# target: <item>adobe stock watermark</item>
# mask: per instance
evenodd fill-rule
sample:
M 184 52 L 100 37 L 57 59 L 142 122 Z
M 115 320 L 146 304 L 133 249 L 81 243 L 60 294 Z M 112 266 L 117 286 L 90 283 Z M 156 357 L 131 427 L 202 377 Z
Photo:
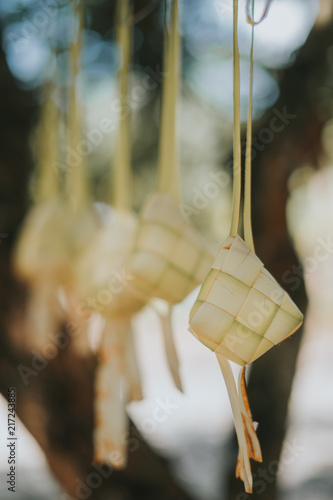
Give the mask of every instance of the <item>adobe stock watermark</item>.
M 38 7 L 30 18 L 23 16 L 20 23 L 19 29 L 14 29 L 10 27 L 5 31 L 4 38 L 5 46 L 10 45 L 15 53 L 19 53 L 23 46 L 27 44 L 34 36 L 39 35 L 41 30 L 47 30 L 51 24 L 57 17 L 58 9 L 69 4 L 69 2 L 75 5 L 78 0 L 59 0 L 43 1 L 39 0 Z
M 213 3 L 213 5 L 217 12 L 222 15 L 222 16 L 227 14 L 228 13 L 232 13 L 233 11 L 233 0 L 214 0 Z
M 202 188 L 193 188 L 192 192 L 193 194 L 190 203 L 181 203 L 179 207 L 186 221 L 190 221 L 191 216 L 197 215 L 209 205 L 212 200 L 220 196 L 222 190 L 227 188 L 230 185 L 233 174 L 233 161 L 231 160 L 225 164 L 224 169 L 218 172 L 208 172 L 209 180 L 204 184 Z M 297 115 L 289 113 L 285 105 L 280 112 L 276 107 L 272 111 L 273 115 L 269 121 L 268 126 L 260 129 L 256 135 L 252 139 L 251 159 L 254 160 L 258 152 L 262 152 L 273 140 L 276 134 L 283 131 Z M 243 141 L 241 146 L 243 155 L 245 155 L 246 141 Z
M 257 472 L 253 474 L 253 493 L 258 495 L 263 494 L 269 484 L 273 483 L 279 475 L 287 466 L 293 464 L 300 455 L 306 451 L 306 447 L 297 443 L 295 438 L 292 443 L 287 442 L 285 443 L 279 460 L 272 460 L 266 468 L 258 468 Z M 251 495 L 245 492 L 237 494 L 236 500 L 247 500 L 251 498 Z
M 159 424 L 166 422 L 171 415 L 177 410 L 179 409 L 179 405 L 171 401 L 169 397 L 166 397 L 164 401 L 160 399 L 155 399 L 155 406 L 150 415 L 152 416 L 146 417 L 142 420 L 138 426 L 139 430 L 146 435 L 150 435 L 156 432 Z
M 109 478 L 112 473 L 113 469 L 111 466 L 104 464 L 100 464 L 96 462 L 92 462 L 92 467 L 96 470 L 88 474 L 84 480 L 77 478 L 75 480 L 76 484 L 75 493 L 75 498 L 67 493 L 61 495 L 61 500 L 85 500 L 89 498 L 95 489 L 99 488 L 102 484 L 104 480 Z
M 274 139 L 275 135 L 280 133 L 284 131 L 291 121 L 295 119 L 298 116 L 296 114 L 288 113 L 287 106 L 283 106 L 282 111 L 276 108 L 273 108 L 272 111 L 273 116 L 270 119 L 267 127 L 262 127 L 258 132 L 252 139 L 252 144 L 251 159 L 254 160 L 257 155 L 257 151 L 262 152 Z M 246 141 L 242 141 L 242 147 L 243 151 L 245 154 Z
M 150 66 L 145 67 L 146 73 L 141 82 L 142 83 L 131 87 L 125 99 L 116 98 L 111 104 L 110 107 L 111 114 L 116 118 L 111 118 L 103 117 L 99 122 L 97 127 L 90 130 L 83 130 L 82 134 L 84 137 L 77 143 L 76 147 L 66 146 L 65 153 L 64 163 L 56 161 L 52 164 L 53 170 L 57 176 L 66 172 L 70 172 L 74 169 L 81 167 L 83 157 L 87 158 L 102 142 L 105 136 L 110 134 L 117 129 L 118 121 L 127 118 L 132 110 L 137 110 L 144 106 L 147 101 L 150 92 L 154 91 L 161 84 L 167 73 L 162 71 L 159 63 L 154 70 Z
M 87 475 L 85 479 L 76 478 L 76 482 L 75 497 L 65 493 L 61 496 L 61 500 L 88 500 L 92 493 L 101 486 L 104 480 L 110 477 L 114 469 L 111 465 L 106 463 L 102 464 L 93 461 L 92 466 L 95 470 Z M 155 401 L 155 406 L 152 411 L 150 416 L 145 417 L 137 426 L 139 430 L 147 435 L 155 432 L 160 424 L 165 422 L 180 406 L 172 401 L 167 396 L 164 400 L 157 398 Z M 140 444 L 140 440 L 134 428 L 130 430 L 124 433 L 121 440 L 126 446 L 128 454 L 132 454 L 138 450 Z M 121 452 L 114 450 L 108 458 L 116 464 Z
M 237 354 L 237 346 L 244 344 L 247 340 L 252 338 L 253 332 L 256 332 L 258 328 L 262 329 L 274 316 L 278 308 L 275 302 L 280 302 L 283 295 L 282 289 L 275 288 L 266 299 L 259 300 L 255 299 L 252 304 L 253 308 L 244 318 L 240 310 L 236 316 L 237 325 L 236 330 L 227 333 L 223 341 L 224 346 Z
M 293 265 L 292 268 L 284 272 L 282 279 L 283 283 L 289 286 L 291 291 L 297 290 L 301 284 L 302 280 L 317 270 L 320 264 L 328 260 L 333 253 L 333 246 L 332 235 L 328 235 L 325 240 L 321 237 L 316 238 L 317 245 L 315 246 L 312 257 L 311 255 L 303 259 L 299 265 Z
M 65 332 L 53 333 L 50 332 L 47 334 L 48 340 L 38 352 L 37 349 L 31 349 L 32 357 L 29 364 L 30 365 L 18 364 L 17 369 L 25 386 L 28 386 L 31 376 L 36 377 L 46 368 L 51 360 L 55 359 L 60 351 L 66 349 L 69 343 L 70 339 L 82 334 L 84 334 L 76 324 L 69 322 L 64 327 Z
M 120 295 L 130 283 L 133 279 L 133 275 L 128 273 L 124 266 L 121 271 L 113 270 L 109 279 L 106 287 L 98 291 L 95 297 L 87 297 L 84 302 L 79 305 L 76 309 L 77 315 L 84 318 L 90 317 L 93 312 L 97 312 L 101 313 L 106 307 L 110 305 L 114 298 Z
M 193 194 L 191 204 L 183 203 L 178 204 L 183 216 L 187 222 L 190 222 L 190 217 L 193 215 L 197 215 L 208 206 L 211 200 L 217 198 L 220 194 L 222 190 L 227 188 L 231 181 L 231 175 L 224 170 L 217 172 L 208 172 L 209 181 L 205 183 L 202 189 L 195 187 L 192 191 Z
M 25 386 L 29 384 L 31 376 L 35 377 L 46 368 L 51 360 L 55 359 L 59 352 L 67 348 L 71 338 L 84 334 L 78 323 L 72 322 L 66 322 L 63 332 L 51 333 L 50 331 L 47 335 L 47 340 L 40 350 L 35 349 L 31 349 L 32 356 L 29 365 L 19 364 L 17 369 Z M 122 293 L 133 277 L 126 272 L 124 267 L 120 272 L 113 270 L 109 279 L 108 288 L 101 289 L 95 297 L 88 297 L 85 302 L 78 305 L 75 312 L 77 316 L 87 321 L 92 317 L 92 313 L 97 312 L 102 312 L 105 307 L 109 305 L 116 295 Z

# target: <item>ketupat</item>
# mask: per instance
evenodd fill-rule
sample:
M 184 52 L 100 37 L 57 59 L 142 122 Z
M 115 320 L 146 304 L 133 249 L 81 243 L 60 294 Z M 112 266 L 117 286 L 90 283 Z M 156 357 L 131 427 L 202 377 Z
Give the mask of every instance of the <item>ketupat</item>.
M 158 166 L 158 183 L 156 191 L 149 196 L 142 208 L 133 251 L 129 259 L 128 266 L 133 278 L 133 284 L 151 299 L 161 299 L 172 305 L 182 301 L 204 278 L 212 258 L 210 251 L 203 242 L 196 230 L 185 221 L 180 209 L 179 178 L 179 164 L 176 135 L 176 111 L 179 75 L 179 55 L 178 4 L 177 0 L 172 0 L 170 27 L 165 19 L 164 56 L 164 79 L 162 91 L 161 121 Z M 167 357 L 176 386 L 181 390 L 178 356 L 174 344 L 171 323 L 171 308 L 157 307 L 161 321 Z
M 201 288 L 197 299 L 190 313 L 190 330 L 199 340 L 217 353 L 242 366 L 250 363 L 297 330 L 302 322 L 303 315 L 292 301 L 288 295 L 265 268 L 261 261 L 239 236 L 234 237 L 228 237 L 221 247 Z M 209 337 L 207 337 L 207 327 L 209 323 Z
M 94 411 L 95 415 L 94 438 L 94 450 L 95 460 L 102 463 L 107 463 L 116 468 L 124 468 L 127 461 L 127 450 L 126 437 L 128 430 L 128 419 L 125 406 L 131 401 L 142 399 L 141 381 L 136 356 L 131 322 L 134 314 L 147 304 L 148 299 L 134 286 L 126 267 L 126 260 L 132 248 L 137 224 L 137 217 L 131 209 L 131 170 L 130 163 L 129 112 L 120 112 L 116 152 L 114 160 L 114 173 L 110 182 L 110 196 L 109 205 L 104 206 L 105 211 L 110 220 L 96 234 L 75 264 L 77 288 L 83 304 L 90 297 L 95 298 L 95 305 L 91 306 L 89 313 L 99 312 L 105 321 L 100 344 L 98 348 L 98 365 L 96 373 Z M 126 106 L 126 97 L 128 93 L 128 80 L 131 46 L 131 12 L 129 0 L 118 0 L 116 8 L 117 38 L 120 70 L 119 89 L 121 102 Z
M 100 311 L 103 316 L 130 316 L 139 311 L 148 301 L 145 295 L 132 285 L 132 278 L 126 267 L 126 260 L 133 247 L 134 238 L 137 226 L 137 219 L 135 214 L 117 209 L 113 210 L 109 207 L 110 213 L 114 213 L 112 225 L 100 228 L 93 239 L 77 261 L 75 267 L 77 287 L 83 303 L 87 297 L 97 297 L 96 305 L 86 306 L 91 313 Z
M 126 405 L 131 401 L 142 399 L 141 381 L 136 358 L 132 328 L 132 316 L 145 306 L 147 301 L 127 279 L 124 265 L 129 251 L 132 245 L 137 220 L 129 213 L 122 212 L 116 215 L 116 220 L 112 226 L 99 231 L 87 252 L 80 261 L 77 269 L 80 274 L 80 292 L 82 297 L 94 296 L 99 297 L 105 291 L 103 302 L 103 308 L 100 312 L 105 319 L 101 343 L 98 349 L 98 357 L 99 361 L 96 377 L 94 445 L 95 453 L 95 459 L 100 462 L 108 463 L 117 468 L 125 467 L 127 460 L 127 446 L 124 437 L 128 428 L 128 418 L 126 412 Z M 112 287 L 108 286 L 111 279 Z
M 29 285 L 29 294 L 26 314 L 27 336 L 22 342 L 26 348 L 41 348 L 45 341 L 47 334 L 55 329 L 57 324 L 64 316 L 57 299 L 57 291 L 59 286 L 68 275 L 68 262 L 66 250 L 64 243 L 59 237 L 63 223 L 63 207 L 60 195 L 60 187 L 55 173 L 51 167 L 52 163 L 57 157 L 57 135 L 58 113 L 52 97 L 54 87 L 52 83 L 47 83 L 45 87 L 38 131 L 38 166 L 34 192 L 34 203 L 23 223 L 15 249 L 13 259 L 14 268 L 18 277 Z
M 201 240 L 197 232 L 186 222 L 177 205 L 168 194 L 156 193 L 150 196 L 145 205 L 141 214 L 139 229 L 136 234 L 135 249 L 131 258 L 129 268 L 134 277 L 134 284 L 148 296 L 160 298 L 172 304 L 180 302 L 197 286 L 202 283 L 210 264 L 212 257 L 206 246 Z
M 133 249 L 137 218 L 131 209 L 130 187 L 131 183 L 129 145 L 129 115 L 124 112 L 119 127 L 119 138 L 115 158 L 115 172 L 111 186 L 112 198 L 115 209 L 115 220 L 111 227 L 101 231 L 97 239 L 80 263 L 78 269 L 78 275 L 84 279 L 84 270 L 95 269 L 94 280 L 88 286 L 98 294 L 104 287 L 109 273 L 124 273 L 129 278 L 124 287 L 119 286 L 119 293 L 115 293 L 103 311 L 106 321 L 99 353 L 101 361 L 97 374 L 95 407 L 96 425 L 94 433 L 95 456 L 96 460 L 109 463 L 114 467 L 121 468 L 125 466 L 127 461 L 127 447 L 125 443 L 124 435 L 127 431 L 128 422 L 125 407 L 128 402 L 142 397 L 139 375 L 136 362 L 130 322 L 132 315 L 152 300 L 132 277 L 131 271 L 127 268 L 126 263 L 129 251 Z M 129 5 L 127 1 L 120 0 L 118 4 L 118 26 L 117 35 L 123 63 L 120 74 L 120 91 L 124 102 L 128 92 L 127 83 L 129 67 L 130 32 Z M 180 381 L 178 371 L 178 360 L 173 344 L 168 304 L 161 302 L 152 304 L 161 319 L 167 356 L 172 375 L 176 384 L 180 389 Z M 87 291 L 87 283 L 80 288 Z
M 245 167 L 244 206 L 244 231 L 245 241 L 238 235 L 239 227 L 241 192 L 240 105 L 240 84 L 237 28 L 238 18 L 238 0 L 234 0 L 234 51 L 234 164 L 233 213 L 230 234 L 220 248 L 208 274 L 202 285 L 198 297 L 191 310 L 189 329 L 201 342 L 216 353 L 227 387 L 231 404 L 239 446 L 239 452 L 236 470 L 236 476 L 243 480 L 247 492 L 252 493 L 252 478 L 250 460 L 262 461 L 261 452 L 247 398 L 245 382 L 245 367 L 281 341 L 293 334 L 302 324 L 303 316 L 289 296 L 266 269 L 254 252 L 251 219 L 251 160 L 252 108 L 254 25 L 250 11 L 251 0 L 247 1 L 247 15 L 252 27 L 252 37 L 250 61 L 250 92 Z M 237 391 L 232 371 L 228 360 L 235 362 L 241 366 Z M 269 0 L 261 20 L 267 15 Z M 254 8 L 254 0 L 252 6 L 252 15 Z
M 186 222 L 180 210 L 179 177 L 179 161 L 177 149 L 176 130 L 176 111 L 179 75 L 179 58 L 178 5 L 177 0 L 173 0 L 171 7 L 171 15 L 170 32 L 166 22 L 165 31 L 164 70 L 165 77 L 162 92 L 161 124 L 158 166 L 158 183 L 157 190 L 148 197 L 141 212 L 134 250 L 129 263 L 129 267 L 134 277 L 134 283 L 149 296 L 160 298 L 172 304 L 180 302 L 197 286 L 201 283 L 205 276 L 212 258 L 211 253 L 194 228 Z
M 57 108 L 53 101 L 54 84 L 47 84 L 39 133 L 39 148 L 37 178 L 34 199 L 35 203 L 24 222 L 16 247 L 14 258 L 14 265 L 17 275 L 30 285 L 30 297 L 27 314 L 28 326 L 28 347 L 42 348 L 50 332 L 55 332 L 60 321 L 71 320 L 74 311 L 78 305 L 73 268 L 73 264 L 94 233 L 98 225 L 98 219 L 92 207 L 83 160 L 71 171 L 67 168 L 65 179 L 65 193 L 61 192 L 59 178 L 53 167 L 58 164 L 58 130 L 59 120 Z M 77 40 L 72 43 L 70 50 L 70 65 L 72 81 L 69 90 L 68 128 L 67 141 L 72 148 L 76 148 L 80 137 L 81 118 L 75 92 L 75 79 L 79 69 L 79 62 L 83 16 L 82 4 L 78 3 L 75 8 L 80 20 L 77 34 Z M 87 353 L 87 343 L 85 337 L 86 323 L 75 315 L 73 319 L 81 334 L 73 339 L 75 347 L 83 353 Z M 59 297 L 60 288 L 64 293 L 64 309 L 60 306 Z
M 70 168 L 67 164 L 64 179 L 62 230 L 57 237 L 64 241 L 69 264 L 67 278 L 62 284 L 62 289 L 64 293 L 64 304 L 67 320 L 73 324 L 80 333 L 73 338 L 75 348 L 83 355 L 90 355 L 90 349 L 87 337 L 88 325 L 84 316 L 76 314 L 80 303 L 75 265 L 90 243 L 96 236 L 101 226 L 101 223 L 94 207 L 87 174 L 86 163 L 83 157 L 79 154 L 79 160 L 74 167 Z M 82 109 L 77 98 L 77 77 L 80 72 L 81 66 L 82 36 L 84 24 L 84 8 L 82 0 L 73 5 L 74 14 L 78 21 L 73 40 L 69 49 L 69 74 L 71 79 L 68 91 L 68 99 L 67 128 L 68 142 L 70 150 L 76 150 L 81 139 L 82 115 Z
M 201 283 L 205 276 L 212 258 L 210 251 L 200 237 L 196 230 L 185 221 L 180 209 L 180 199 L 178 181 L 179 160 L 177 151 L 176 128 L 176 110 L 179 74 L 178 1 L 173 0 L 171 4 L 171 18 L 170 29 L 165 21 L 164 60 L 164 79 L 162 92 L 161 122 L 158 167 L 158 181 L 157 190 L 148 197 L 141 212 L 133 251 L 129 260 L 129 267 L 135 286 L 149 297 L 163 300 L 172 305 L 181 301 L 197 286 Z M 171 307 L 163 311 L 159 308 L 168 360 L 177 387 L 181 388 L 179 374 L 178 359 L 173 340 L 171 324 Z

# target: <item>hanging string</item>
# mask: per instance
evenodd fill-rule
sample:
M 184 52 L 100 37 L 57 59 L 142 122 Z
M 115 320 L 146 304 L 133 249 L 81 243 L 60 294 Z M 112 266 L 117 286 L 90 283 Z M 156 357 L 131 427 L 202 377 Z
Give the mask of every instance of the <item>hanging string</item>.
M 59 191 L 59 183 L 56 175 L 52 167 L 57 158 L 57 154 L 58 110 L 56 105 L 53 100 L 52 95 L 54 88 L 53 82 L 44 83 L 43 101 L 41 111 L 41 117 L 38 129 L 38 162 L 37 183 L 34 198 L 35 202 L 40 202 L 51 199 L 57 195 Z
M 226 359 L 220 354 L 216 353 L 219 364 L 226 384 L 232 411 L 239 448 L 239 454 L 237 462 L 236 477 L 239 477 L 244 483 L 246 492 L 252 493 L 252 488 L 253 482 L 251 470 L 250 459 L 252 456 L 251 443 L 246 440 L 248 436 L 243 418 L 236 385 L 231 367 L 227 359 Z
M 249 101 L 248 117 L 247 126 L 246 147 L 245 170 L 244 204 L 244 236 L 245 242 L 252 251 L 255 251 L 254 247 L 251 217 L 251 172 L 252 168 L 251 166 L 252 144 L 252 121 L 253 99 L 253 80 L 254 58 L 254 27 L 260 23 L 267 16 L 271 0 L 268 0 L 263 14 L 260 19 L 256 22 L 253 21 L 254 15 L 254 8 L 255 0 L 247 0 L 247 20 L 252 27 L 250 59 L 250 78 Z M 251 1 L 252 3 L 252 14 L 250 11 Z
M 234 0 L 233 15 L 233 71 L 234 75 L 233 94 L 233 119 L 234 123 L 233 130 L 233 196 L 232 219 L 230 231 L 230 236 L 235 237 L 238 232 L 240 213 L 241 185 L 241 139 L 240 116 L 240 77 L 239 58 L 238 35 L 238 0 Z
M 33 194 L 34 203 L 45 201 L 55 197 L 59 194 L 60 188 L 59 177 L 54 169 L 57 164 L 58 154 L 59 112 L 58 108 L 53 98 L 53 94 L 58 85 L 57 64 L 56 55 L 52 49 L 49 61 L 49 65 L 54 57 L 55 59 L 56 68 L 54 76 L 50 78 L 46 77 L 43 86 L 40 119 L 38 128 L 37 149 L 37 176 L 36 185 Z M 57 16 L 58 26 L 60 26 L 61 20 L 60 9 L 57 9 Z M 51 39 L 47 36 L 47 43 L 51 46 Z
M 70 65 L 72 80 L 69 90 L 68 125 L 69 144 L 71 151 L 76 153 L 75 157 L 76 161 L 72 164 L 67 166 L 66 185 L 68 198 L 71 204 L 76 208 L 85 206 L 90 197 L 89 190 L 88 181 L 85 170 L 85 163 L 83 160 L 83 155 L 77 151 L 79 143 L 81 139 L 81 112 L 79 104 L 76 97 L 76 78 L 80 70 L 80 58 L 82 46 L 83 14 L 84 15 L 82 0 L 75 3 L 74 10 L 75 19 L 79 19 L 78 28 L 77 39 L 70 47 Z
M 116 36 L 118 45 L 119 57 L 119 61 L 121 61 L 121 68 L 119 74 L 119 87 L 121 107 L 120 114 L 119 133 L 114 161 L 115 168 L 110 191 L 111 197 L 111 201 L 116 209 L 127 211 L 131 209 L 131 192 L 132 182 L 130 152 L 130 114 L 127 103 L 128 91 L 128 79 L 130 62 L 131 44 L 130 5 L 128 0 L 118 0 L 117 9 L 117 32 Z
M 178 0 L 172 0 L 170 31 L 165 25 L 164 58 L 164 79 L 162 93 L 161 120 L 160 142 L 158 170 L 158 190 L 167 193 L 171 196 L 178 202 L 180 198 L 179 189 L 179 161 L 177 148 L 176 131 L 176 109 L 178 92 L 179 76 L 179 52 L 180 38 L 178 28 Z
M 253 60 L 254 50 L 254 23 L 252 25 L 250 61 L 250 77 L 249 100 L 246 143 L 245 172 L 244 199 L 244 213 L 243 217 L 244 229 L 244 240 L 248 247 L 254 252 L 254 247 L 251 217 L 251 166 L 252 144 L 252 119 L 253 97 L 253 70 L 254 64 Z M 252 0 L 252 15 L 254 12 L 254 0 Z
M 246 10 L 247 16 L 247 22 L 253 26 L 254 26 L 262 22 L 265 17 L 267 16 L 270 5 L 272 1 L 273 0 L 267 0 L 265 8 L 263 13 L 261 17 L 258 21 L 254 21 L 254 13 L 253 2 L 252 5 L 252 15 L 251 12 L 251 4 L 252 0 L 247 0 Z

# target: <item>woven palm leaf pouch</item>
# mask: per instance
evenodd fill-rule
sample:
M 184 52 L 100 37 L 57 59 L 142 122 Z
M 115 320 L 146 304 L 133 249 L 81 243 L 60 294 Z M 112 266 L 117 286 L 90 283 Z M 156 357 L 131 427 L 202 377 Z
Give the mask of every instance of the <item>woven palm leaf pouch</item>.
M 132 327 L 133 316 L 147 304 L 148 300 L 132 283 L 131 277 L 126 267 L 126 261 L 133 246 L 138 219 L 131 206 L 131 177 L 129 128 L 130 116 L 126 111 L 131 48 L 132 16 L 130 0 L 118 0 L 116 7 L 116 39 L 118 51 L 119 71 L 118 87 L 119 99 L 124 107 L 120 113 L 116 141 L 116 150 L 110 166 L 110 196 L 103 208 L 106 213 L 105 224 L 88 244 L 85 251 L 76 262 L 77 283 L 81 301 L 89 314 L 98 313 L 103 317 L 104 321 L 97 353 L 98 363 L 95 382 L 94 415 L 94 458 L 97 462 L 106 463 L 115 468 L 124 468 L 127 462 L 127 439 L 129 422 L 125 407 L 129 402 L 142 399 L 141 380 L 135 350 Z
M 53 167 L 57 163 L 59 150 L 58 145 L 59 111 L 52 97 L 56 88 L 56 82 L 52 80 L 44 84 L 43 99 L 37 137 L 37 166 L 33 185 L 32 198 L 32 206 L 22 225 L 13 256 L 13 264 L 17 276 L 29 285 L 29 295 L 26 313 L 27 337 L 23 343 L 28 347 L 41 348 L 47 340 L 47 334 L 55 330 L 60 320 L 64 321 L 64 313 L 58 301 L 57 294 L 60 286 L 67 281 L 71 273 L 71 269 L 65 235 L 65 222 L 68 218 L 66 209 L 61 191 L 61 185 Z
M 251 0 L 247 4 L 248 21 L 252 24 L 252 38 L 250 62 L 250 93 L 245 166 L 244 207 L 243 221 L 244 240 L 239 234 L 241 187 L 240 98 L 239 60 L 237 26 L 238 19 L 238 1 L 234 0 L 234 43 L 233 47 L 234 69 L 234 151 L 233 212 L 230 234 L 220 248 L 202 285 L 198 296 L 190 312 L 189 331 L 216 354 L 228 389 L 239 446 L 236 476 L 242 479 L 247 492 L 252 492 L 252 478 L 250 458 L 262 462 L 261 452 L 247 398 L 245 382 L 245 367 L 257 359 L 270 349 L 294 333 L 302 324 L 303 316 L 290 297 L 266 269 L 254 250 L 251 222 L 251 152 L 252 118 L 253 48 L 254 37 L 253 4 L 251 14 Z M 241 367 L 237 388 L 229 361 L 233 361 Z M 267 14 L 268 2 L 262 19 Z
M 159 142 L 158 173 L 157 188 L 146 200 L 139 217 L 139 223 L 135 238 L 134 249 L 128 261 L 128 267 L 133 279 L 133 284 L 144 294 L 153 300 L 160 318 L 168 361 L 176 386 L 181 390 L 177 355 L 173 340 L 171 321 L 172 309 L 155 300 L 160 299 L 171 305 L 181 302 L 195 287 L 201 284 L 209 268 L 212 258 L 212 254 L 201 238 L 196 229 L 186 222 L 180 209 L 181 203 L 179 188 L 179 164 L 176 134 L 176 112 L 180 66 L 180 58 L 179 54 L 180 38 L 178 27 L 178 0 L 170 0 L 170 8 L 166 10 L 164 37 L 164 77 L 162 93 L 160 135 Z
M 127 269 L 126 263 L 129 255 L 133 248 L 135 236 L 138 224 L 138 218 L 132 209 L 132 180 L 130 150 L 130 115 L 127 109 L 127 99 L 129 88 L 129 76 L 131 49 L 131 9 L 129 0 L 118 0 L 116 7 L 116 39 L 118 51 L 118 61 L 119 70 L 118 87 L 119 99 L 122 106 L 119 116 L 115 153 L 110 165 L 110 174 L 109 197 L 103 207 L 105 222 L 96 234 L 94 239 L 90 241 L 81 257 L 76 264 L 77 283 L 82 301 L 91 296 L 97 299 L 88 306 L 91 312 L 101 312 L 104 317 L 131 316 L 147 304 L 148 298 L 132 284 L 132 278 Z
M 180 197 L 178 185 L 178 157 L 176 141 L 176 110 L 179 74 L 179 43 L 178 20 L 178 5 L 177 0 L 173 0 L 171 4 L 171 15 L 170 26 L 166 20 L 165 31 L 164 70 L 165 77 L 163 83 L 158 174 L 158 183 L 157 190 L 149 196 L 144 205 L 140 215 L 139 226 L 136 236 L 135 249 L 131 257 L 129 267 L 134 279 L 136 286 L 150 296 L 162 299 L 172 304 L 180 302 L 197 286 L 202 283 L 210 264 L 212 257 L 210 252 L 195 229 L 185 221 L 180 208 Z

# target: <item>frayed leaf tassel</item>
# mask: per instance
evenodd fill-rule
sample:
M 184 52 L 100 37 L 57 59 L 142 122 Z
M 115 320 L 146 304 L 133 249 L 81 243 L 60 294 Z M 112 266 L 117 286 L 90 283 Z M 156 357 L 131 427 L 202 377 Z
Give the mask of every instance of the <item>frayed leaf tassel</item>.
M 129 399 L 129 390 L 127 374 L 126 339 L 130 332 L 130 322 L 126 319 L 118 319 L 114 321 L 106 320 L 98 356 L 99 360 L 95 385 L 95 421 L 94 438 L 95 454 L 94 458 L 97 462 L 110 464 L 114 468 L 125 468 L 127 461 L 127 453 L 126 438 L 128 430 L 128 418 L 126 412 L 126 405 Z

